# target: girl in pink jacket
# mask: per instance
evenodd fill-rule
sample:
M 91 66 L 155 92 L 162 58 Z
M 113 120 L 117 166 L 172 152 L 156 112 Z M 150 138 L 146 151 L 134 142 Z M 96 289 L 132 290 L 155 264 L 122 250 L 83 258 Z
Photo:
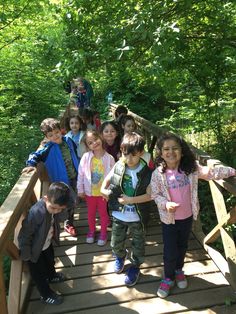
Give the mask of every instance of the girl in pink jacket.
M 109 218 L 107 210 L 107 201 L 102 196 L 100 190 L 103 180 L 115 164 L 114 158 L 104 150 L 102 138 L 96 130 L 89 130 L 85 132 L 84 141 L 89 151 L 82 156 L 79 167 L 78 172 L 77 188 L 79 197 L 86 200 L 88 211 L 88 219 L 89 231 L 86 240 L 87 243 L 94 243 L 95 239 L 96 223 L 96 211 L 97 209 L 100 217 L 101 231 L 97 243 L 100 246 L 106 245 L 107 239 L 107 227 L 109 223 Z
M 186 142 L 181 138 L 171 133 L 167 133 L 161 137 L 158 143 L 159 156 L 157 160 L 158 166 L 152 175 L 151 182 L 152 197 L 156 202 L 159 212 L 162 224 L 162 228 L 164 248 L 164 277 L 157 291 L 159 297 L 164 298 L 168 296 L 171 288 L 176 283 L 179 288 L 183 289 L 187 287 L 187 281 L 183 271 L 184 260 L 187 249 L 188 241 L 192 226 L 192 221 L 197 219 L 199 209 L 198 194 L 198 179 L 215 180 L 226 178 L 230 176 L 234 176 L 236 173 L 235 169 L 223 166 L 212 168 L 200 166 Z

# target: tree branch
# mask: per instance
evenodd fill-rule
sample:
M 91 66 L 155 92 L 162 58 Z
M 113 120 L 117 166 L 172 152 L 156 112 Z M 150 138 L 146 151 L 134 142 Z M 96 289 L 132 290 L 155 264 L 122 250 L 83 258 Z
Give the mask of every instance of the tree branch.
M 9 22 L 4 25 L 4 26 L 0 28 L 0 31 L 4 29 L 10 25 L 17 19 L 18 19 L 23 12 L 25 10 L 29 3 L 29 0 L 26 4 L 18 14 Z
M 21 36 L 19 35 L 17 36 L 10 41 L 5 44 L 1 47 L 0 46 L 0 50 L 1 50 L 5 47 L 11 44 L 15 41 L 19 39 Z

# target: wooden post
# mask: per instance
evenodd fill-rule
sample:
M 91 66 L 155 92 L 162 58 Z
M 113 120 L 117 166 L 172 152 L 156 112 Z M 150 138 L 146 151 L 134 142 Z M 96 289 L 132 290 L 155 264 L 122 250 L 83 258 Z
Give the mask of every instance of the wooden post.
M 11 271 L 9 288 L 8 305 L 8 313 L 11 314 L 16 314 L 20 313 L 21 292 L 22 281 L 22 277 L 23 263 L 21 260 L 13 260 L 11 264 Z
M 5 284 L 4 278 L 3 265 L 3 255 L 0 255 L 0 305 L 1 313 L 4 314 L 8 314 L 7 305 L 6 297 Z
M 223 226 L 219 228 L 222 241 L 227 262 L 228 262 L 229 269 L 230 273 L 230 277 L 226 279 L 230 280 L 230 283 L 235 290 L 236 292 L 236 249 L 233 237 L 225 230 Z M 219 225 L 223 221 L 225 221 L 225 217 L 229 216 L 228 215 L 227 210 L 225 204 L 224 198 L 221 191 L 221 187 L 215 182 L 211 180 L 209 183 L 214 204 L 216 214 L 218 222 Z M 208 160 L 208 165 L 212 166 L 217 162 L 213 160 Z

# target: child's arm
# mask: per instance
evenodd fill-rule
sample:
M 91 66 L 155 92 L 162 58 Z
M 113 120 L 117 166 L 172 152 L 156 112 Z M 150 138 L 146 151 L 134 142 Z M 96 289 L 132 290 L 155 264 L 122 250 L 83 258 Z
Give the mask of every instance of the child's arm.
M 152 198 L 155 202 L 156 203 L 159 210 L 166 211 L 167 209 L 167 203 L 170 202 L 170 198 L 168 198 L 167 192 L 167 188 L 166 186 L 166 191 L 163 183 L 157 168 L 152 174 L 151 181 L 150 186 L 151 184 L 151 196 Z
M 134 204 L 143 203 L 151 201 L 151 190 L 150 185 L 149 185 L 146 190 L 146 193 L 142 195 L 130 197 L 126 195 L 122 194 L 118 199 L 119 203 L 122 205 L 130 204 Z
M 78 197 L 83 199 L 85 198 L 84 183 L 84 177 L 85 175 L 84 170 L 86 158 L 86 154 L 81 158 L 80 163 L 78 169 L 77 186 L 77 191 Z
M 35 152 L 31 153 L 29 156 L 28 161 L 27 159 L 26 164 L 27 165 L 24 169 L 23 167 L 22 173 L 28 173 L 31 171 L 35 170 L 38 163 L 45 160 L 48 154 L 50 147 L 49 145 L 46 145 L 42 148 L 41 148 Z
M 111 193 L 111 190 L 108 188 L 110 184 L 111 177 L 113 174 L 113 168 L 108 174 L 103 181 L 102 185 L 100 190 L 103 197 L 108 201 L 109 197 Z
M 222 165 L 214 167 L 202 166 L 198 163 L 197 164 L 198 175 L 199 179 L 210 180 L 218 180 L 230 177 L 236 175 L 236 171 L 234 168 L 223 166 Z
M 20 256 L 22 260 L 27 261 L 31 259 L 31 251 L 33 236 L 35 231 L 35 227 L 37 226 L 36 220 L 35 222 L 34 220 L 30 212 L 29 212 L 25 219 L 23 220 L 21 229 L 20 230 L 18 237 L 19 248 L 20 252 Z

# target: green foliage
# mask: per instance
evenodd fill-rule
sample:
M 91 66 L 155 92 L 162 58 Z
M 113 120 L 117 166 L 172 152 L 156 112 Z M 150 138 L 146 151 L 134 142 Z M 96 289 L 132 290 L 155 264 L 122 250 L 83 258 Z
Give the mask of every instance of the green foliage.
M 62 77 L 69 79 L 77 75 L 86 75 L 94 84 L 97 91 L 95 97 L 95 105 L 101 112 L 105 110 L 104 96 L 111 90 L 115 101 L 125 104 L 133 111 L 152 121 L 169 127 L 175 130 L 181 128 L 181 133 L 209 131 L 213 132 L 224 157 L 228 149 L 224 126 L 230 124 L 235 113 L 234 84 L 235 61 L 234 54 L 235 44 L 234 37 L 236 8 L 233 1 L 175 1 L 161 0 L 154 2 L 150 0 L 109 1 L 110 2 L 74 0 L 69 2 L 65 1 L 59 6 L 66 35 L 62 40 L 64 54 L 58 70 Z
M 60 27 L 56 26 L 55 19 L 56 11 L 50 11 L 51 7 L 37 1 L 5 1 L 4 4 L 0 5 L 2 16 L 0 20 L 0 48 L 1 52 L 0 75 L 0 121 L 1 125 L 0 134 L 1 138 L 0 153 L 0 185 L 1 189 L 0 204 L 2 203 L 15 183 L 24 165 L 29 153 L 37 148 L 42 137 L 39 131 L 39 125 L 42 120 L 49 116 L 57 117 L 59 109 L 64 107 L 66 102 L 66 96 L 62 87 L 62 83 L 55 70 L 60 54 L 60 50 L 56 51 L 55 47 L 58 47 Z M 15 39 L 10 41 L 10 37 Z
M 5 287 L 7 291 L 8 289 L 9 284 L 10 276 L 11 261 L 10 258 L 8 256 L 4 256 L 3 259 L 3 266 L 4 264 L 3 269 L 4 273 Z

